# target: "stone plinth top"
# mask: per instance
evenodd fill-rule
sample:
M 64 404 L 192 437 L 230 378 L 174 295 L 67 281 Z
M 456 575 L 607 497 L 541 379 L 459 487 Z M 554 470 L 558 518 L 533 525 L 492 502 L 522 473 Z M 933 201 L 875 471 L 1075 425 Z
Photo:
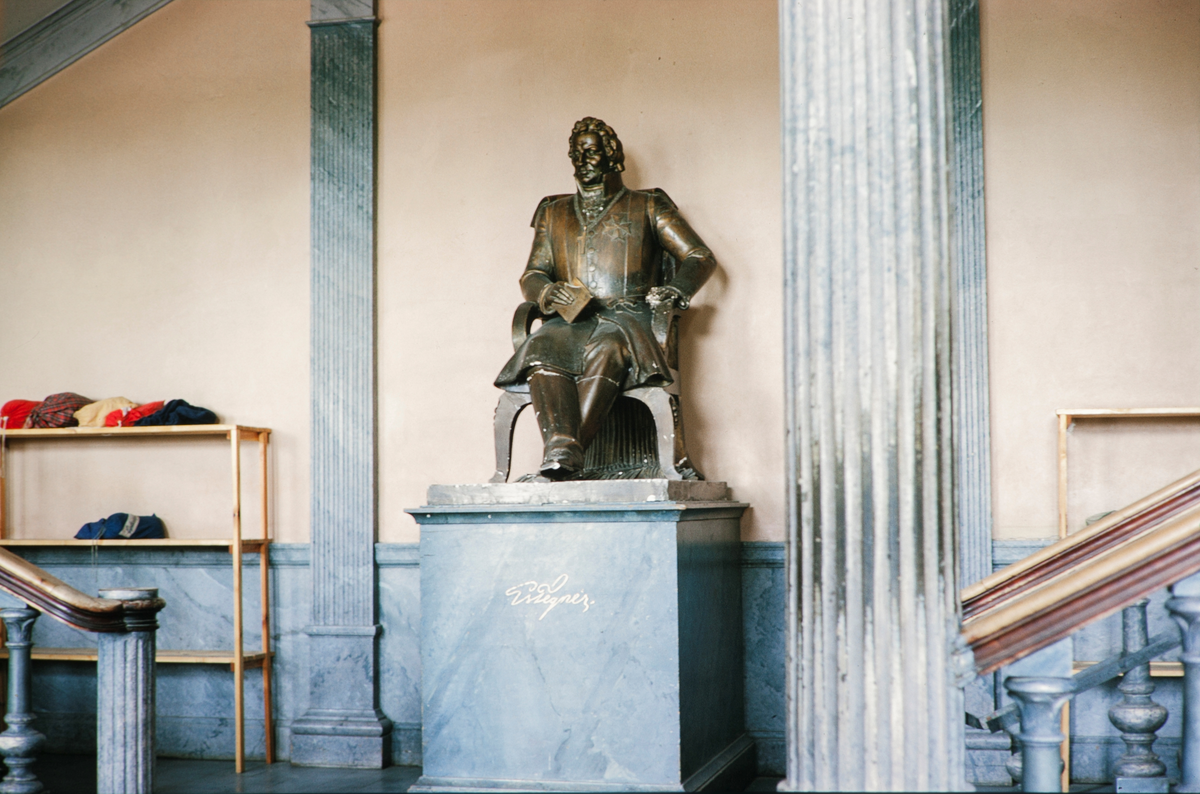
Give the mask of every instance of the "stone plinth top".
M 640 480 L 600 480 L 548 483 L 513 483 L 491 484 L 433 485 L 428 488 L 427 498 L 429 506 L 502 505 L 544 505 L 659 502 L 711 502 L 728 500 L 728 486 L 723 482 L 666 480 L 662 479 L 644 479 Z

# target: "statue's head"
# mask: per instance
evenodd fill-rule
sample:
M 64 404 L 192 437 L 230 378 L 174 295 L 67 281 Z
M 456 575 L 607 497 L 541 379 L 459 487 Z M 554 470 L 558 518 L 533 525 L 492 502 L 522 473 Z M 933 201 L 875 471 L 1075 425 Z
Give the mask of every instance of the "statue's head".
M 591 117 L 586 117 L 575 124 L 569 140 L 569 155 L 573 163 L 576 178 L 582 185 L 594 185 L 601 182 L 605 174 L 624 170 L 624 157 L 622 145 L 614 130 L 601 120 Z

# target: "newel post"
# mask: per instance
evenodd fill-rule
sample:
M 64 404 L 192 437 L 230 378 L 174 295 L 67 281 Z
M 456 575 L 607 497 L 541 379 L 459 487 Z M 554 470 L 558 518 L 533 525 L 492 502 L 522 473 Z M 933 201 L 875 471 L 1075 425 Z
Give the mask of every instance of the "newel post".
M 157 595 L 157 588 L 118 588 L 101 590 L 100 597 L 123 601 L 126 632 L 98 634 L 97 698 L 97 790 L 106 794 L 150 794 L 152 790 L 155 750 L 155 665 L 157 614 L 166 604 Z
M 45 736 L 30 726 L 35 718 L 31 710 L 30 697 L 30 664 L 33 626 L 40 612 L 29 608 L 9 608 L 0 611 L 7 633 L 7 647 L 9 652 L 7 713 L 4 718 L 8 728 L 0 735 L 0 751 L 8 768 L 8 773 L 0 784 L 2 794 L 35 794 L 44 789 L 30 768 L 35 759 L 32 753 L 45 742 Z

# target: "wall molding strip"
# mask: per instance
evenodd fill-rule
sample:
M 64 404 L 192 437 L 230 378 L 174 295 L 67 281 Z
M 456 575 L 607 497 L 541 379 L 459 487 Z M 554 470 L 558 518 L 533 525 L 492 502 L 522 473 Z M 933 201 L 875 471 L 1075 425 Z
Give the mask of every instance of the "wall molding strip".
M 1056 542 L 1058 537 L 1051 538 L 1015 539 L 992 540 L 992 552 L 993 568 L 997 570 L 1022 560 L 1036 552 Z
M 743 567 L 783 568 L 785 561 L 785 546 L 783 542 L 769 541 L 743 541 L 741 545 L 741 558 Z
M 0 46 L 0 107 L 7 104 L 167 4 L 171 0 L 74 0 Z
M 146 548 L 126 547 L 100 547 L 95 558 L 90 547 L 30 547 L 12 548 L 16 554 L 39 566 L 60 566 L 92 568 L 98 566 L 145 566 L 161 568 L 204 567 L 224 569 L 229 567 L 228 552 L 214 549 L 196 549 L 182 550 L 159 547 Z M 784 564 L 784 543 L 777 541 L 744 541 L 741 545 L 742 568 L 782 568 Z M 381 543 L 375 543 L 374 560 L 378 568 L 420 567 L 420 543 Z M 307 543 L 272 543 L 269 551 L 270 567 L 276 568 L 309 567 L 312 547 Z M 257 555 L 245 555 L 243 566 L 250 568 L 257 567 L 259 562 Z M 997 546 L 1007 542 L 997 541 Z

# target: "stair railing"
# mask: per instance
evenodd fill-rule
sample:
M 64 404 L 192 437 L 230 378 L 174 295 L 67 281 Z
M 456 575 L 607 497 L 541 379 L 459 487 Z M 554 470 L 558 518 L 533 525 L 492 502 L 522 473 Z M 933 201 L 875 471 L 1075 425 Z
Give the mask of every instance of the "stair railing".
M 1008 767 L 1020 776 L 1024 791 L 1061 791 L 1061 708 L 1072 696 L 1121 676 L 1122 700 L 1109 711 L 1110 720 L 1121 732 L 1127 751 L 1116 764 L 1118 790 L 1167 791 L 1166 768 L 1152 750 L 1157 731 L 1167 718 L 1167 710 L 1152 700 L 1151 660 L 1183 644 L 1184 678 L 1184 731 L 1179 792 L 1200 792 L 1200 575 L 1200 475 L 1198 471 L 962 591 L 964 611 L 963 638 L 974 653 L 977 672 L 984 675 L 1063 639 L 1091 623 L 1122 610 L 1123 652 L 1068 678 L 1041 676 L 1009 676 L 1003 684 L 1015 702 L 986 718 L 990 729 L 1015 731 L 1021 750 L 1020 763 Z M 1166 606 L 1182 630 L 1148 637 L 1146 609 L 1148 596 L 1169 585 L 1173 596 Z
M 1200 506 L 1200 470 L 1109 515 L 1089 526 L 962 590 L 961 594 L 964 621 L 970 621 L 1001 604 L 1007 603 L 1024 593 L 1160 526 L 1166 520 Z
M 150 794 L 153 788 L 155 708 L 155 657 L 157 614 L 165 605 L 155 588 L 126 588 L 101 590 L 99 598 L 88 596 L 6 550 L 0 548 L 0 589 L 27 603 L 26 607 L 0 610 L 0 617 L 7 631 L 8 665 L 7 729 L 0 735 L 0 751 L 9 772 L 0 783 L 0 794 L 37 794 L 43 787 L 31 770 L 36 751 L 46 738 L 31 725 L 34 721 L 30 700 L 32 631 L 41 612 L 69 626 L 98 634 L 97 695 L 97 790 L 106 794 Z

